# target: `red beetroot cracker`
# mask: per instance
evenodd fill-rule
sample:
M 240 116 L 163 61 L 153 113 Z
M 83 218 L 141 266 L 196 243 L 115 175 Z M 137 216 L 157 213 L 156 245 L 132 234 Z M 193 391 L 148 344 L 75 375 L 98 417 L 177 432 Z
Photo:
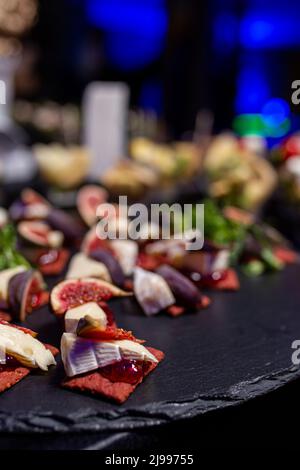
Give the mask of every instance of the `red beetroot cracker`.
M 174 304 L 176 305 L 171 305 L 171 306 L 167 308 L 167 312 L 170 316 L 175 317 L 177 317 L 185 313 L 186 310 L 185 307 L 181 306 Z
M 208 287 L 214 290 L 224 290 L 235 291 L 239 290 L 240 286 L 240 283 L 237 275 L 234 269 L 228 269 L 227 268 L 225 277 L 220 279 L 221 280 L 214 280 L 212 285 L 208 284 L 207 286 L 204 287 Z
M 276 247 L 273 249 L 273 253 L 278 260 L 284 263 L 288 264 L 292 264 L 296 262 L 298 258 L 298 256 L 296 252 L 288 248 L 284 247 Z
M 208 307 L 211 303 L 211 299 L 208 296 L 202 295 L 201 301 L 201 305 L 198 307 L 204 308 Z
M 183 314 L 188 310 L 189 310 L 189 307 L 185 307 L 180 305 L 175 304 L 167 308 L 167 312 L 170 316 L 175 317 L 177 317 Z M 198 309 L 202 309 L 207 307 L 209 306 L 211 302 L 210 298 L 204 295 L 202 295 L 201 300 L 197 307 Z
M 79 376 L 66 379 L 62 384 L 63 387 L 73 390 L 77 390 L 81 392 L 86 392 L 104 397 L 109 400 L 114 401 L 120 404 L 124 403 L 137 387 L 151 371 L 155 369 L 158 363 L 162 361 L 164 357 L 164 352 L 149 347 L 148 349 L 156 358 L 159 362 L 157 363 L 151 363 L 147 371 L 141 379 L 134 385 L 122 382 L 112 382 L 108 379 L 102 376 L 99 371 L 89 373 Z
M 16 367 L 6 368 L 5 370 L 1 370 L 1 365 L 0 368 L 0 393 L 12 387 L 13 386 L 25 377 L 30 373 L 30 369 L 25 367 L 19 366 L 21 367 Z
M 44 346 L 47 348 L 45 349 L 51 350 L 49 351 L 53 354 L 54 358 L 58 353 L 59 355 L 59 349 L 52 345 L 44 343 Z
M 33 369 L 28 368 L 20 365 L 16 367 L 9 367 L 1 369 L 0 365 L 0 393 L 10 388 L 16 384 L 29 374 Z M 51 345 L 45 344 L 45 347 L 51 351 L 55 357 L 59 352 L 57 348 Z

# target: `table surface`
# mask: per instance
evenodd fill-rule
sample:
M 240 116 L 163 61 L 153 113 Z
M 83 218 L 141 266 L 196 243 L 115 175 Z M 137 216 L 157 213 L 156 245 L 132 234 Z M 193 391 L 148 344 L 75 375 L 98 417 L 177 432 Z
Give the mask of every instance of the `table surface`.
M 49 434 L 55 430 L 54 442 L 67 444 L 70 433 L 81 432 L 80 438 L 72 437 L 71 444 L 79 439 L 78 445 L 128 446 L 134 440 L 141 443 L 144 435 L 155 443 L 158 435 L 162 436 L 161 443 L 172 434 L 176 443 L 176 432 L 184 425 L 188 430 L 192 423 L 197 422 L 200 430 L 203 426 L 209 428 L 210 419 L 233 423 L 231 417 L 243 412 L 243 403 L 277 389 L 300 376 L 300 370 L 291 364 L 291 344 L 300 334 L 300 292 L 298 288 L 300 265 L 294 265 L 279 273 L 256 279 L 241 277 L 241 291 L 234 293 L 212 293 L 213 303 L 209 309 L 175 319 L 165 316 L 146 318 L 132 299 L 112 302 L 118 324 L 124 328 L 133 329 L 138 337 L 147 337 L 149 344 L 164 349 L 167 358 L 136 391 L 123 406 L 115 405 L 96 398 L 62 390 L 59 385 L 64 373 L 60 364 L 47 375 L 31 375 L 0 397 L 0 425 L 2 432 L 43 433 Z M 27 324 L 40 332 L 41 339 L 58 345 L 61 332 L 54 316 L 44 310 L 29 317 Z M 171 434 L 156 430 L 152 431 L 154 425 L 168 426 L 172 423 Z M 38 436 L 34 438 L 46 442 L 46 436 Z M 30 436 L 21 442 L 30 442 Z M 221 411 L 226 418 L 219 418 Z
M 300 307 L 299 277 L 300 266 L 292 266 L 282 273 L 251 280 L 243 279 L 240 293 L 216 293 L 212 295 L 214 302 L 211 308 L 195 317 L 187 316 L 176 320 L 164 317 L 153 319 L 157 325 L 162 325 L 162 330 L 158 335 L 156 326 L 152 329 L 152 322 L 148 323 L 145 335 L 145 318 L 125 304 L 117 312 L 117 319 L 123 327 L 133 329 L 137 335 L 148 337 L 149 344 L 164 349 L 167 354 L 167 360 L 136 392 L 130 403 L 143 405 L 145 394 L 141 389 L 146 386 L 148 399 L 156 388 L 155 384 L 163 380 L 166 370 L 169 378 L 176 377 L 176 367 L 185 366 L 187 357 L 182 352 L 192 353 L 192 343 L 185 345 L 179 333 L 182 325 L 186 332 L 196 331 L 203 348 L 201 362 L 197 356 L 194 364 L 190 369 L 193 378 L 184 385 L 177 381 L 169 381 L 172 386 L 159 388 L 165 400 L 190 398 L 200 392 L 202 396 L 211 396 L 212 391 L 220 393 L 232 389 L 232 385 L 240 382 L 252 384 L 255 377 L 267 377 L 266 388 L 258 389 L 260 397 L 251 400 L 257 391 L 245 393 L 235 407 L 221 407 L 217 410 L 193 415 L 188 419 L 183 416 L 176 420 L 164 417 L 160 425 L 136 430 L 126 428 L 107 431 L 88 429 L 79 433 L 52 433 L 50 428 L 44 434 L 14 434 L 0 433 L 0 449 L 22 448 L 27 449 L 90 449 L 111 451 L 116 450 L 143 450 L 147 451 L 172 450 L 212 447 L 282 446 L 297 443 L 297 437 L 290 425 L 291 416 L 297 423 L 300 410 L 299 404 L 300 380 L 291 381 L 295 376 L 294 372 L 290 374 L 291 358 L 291 341 L 300 338 L 300 317 L 297 313 Z M 29 320 L 29 325 L 34 327 L 40 321 L 41 339 L 58 344 L 57 327 L 53 319 L 46 314 L 48 325 L 45 330 L 43 314 L 38 322 L 33 315 Z M 11 396 L 17 393 L 21 398 L 19 411 L 30 408 L 29 394 L 33 387 L 24 380 L 18 393 L 16 387 Z M 11 398 L 4 401 L 0 397 L 0 410 L 15 412 L 15 399 Z M 76 408 L 82 396 L 67 392 L 65 402 L 71 401 Z M 287 371 L 286 380 L 276 379 L 276 371 Z M 51 379 L 57 381 L 63 372 L 59 369 Z M 84 396 L 84 400 L 91 400 L 94 407 L 95 399 Z M 63 402 L 59 400 L 56 407 L 61 408 Z M 31 384 L 35 377 L 27 378 Z M 201 382 L 193 379 L 201 377 Z M 181 369 L 190 372 L 187 367 Z

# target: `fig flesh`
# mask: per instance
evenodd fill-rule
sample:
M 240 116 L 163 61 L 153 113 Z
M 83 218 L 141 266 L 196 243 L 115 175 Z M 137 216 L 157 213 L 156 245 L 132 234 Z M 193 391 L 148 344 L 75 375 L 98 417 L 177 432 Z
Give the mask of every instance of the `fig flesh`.
M 21 237 L 28 242 L 35 245 L 52 248 L 57 248 L 61 246 L 63 242 L 63 235 L 60 231 L 52 230 L 50 226 L 44 222 L 38 221 L 23 221 L 18 224 L 18 232 Z
M 48 300 L 48 293 L 45 291 L 43 278 L 39 272 L 35 270 L 28 270 L 17 274 L 9 280 L 8 289 L 8 304 L 15 318 L 21 321 L 24 321 L 27 315 L 35 308 L 37 308 L 45 304 Z
M 29 220 L 42 219 L 46 218 L 50 210 L 50 204 L 38 193 L 30 188 L 25 188 L 21 193 L 20 199 L 16 201 L 10 206 L 9 211 L 9 215 L 12 220 L 16 222 L 22 220 Z
M 95 302 L 100 304 L 100 302 L 109 300 L 113 297 L 118 297 L 130 295 L 132 294 L 122 290 L 112 284 L 102 280 L 94 278 L 86 278 L 82 279 L 78 279 L 66 280 L 61 282 L 55 286 L 51 293 L 50 300 L 52 309 L 56 315 L 63 315 L 67 310 L 88 302 Z
M 110 248 L 109 242 L 106 240 L 101 239 L 97 236 L 96 227 L 94 226 L 88 231 L 83 240 L 81 246 L 81 251 L 88 255 L 93 251 L 97 250 L 98 248 L 101 249 L 105 249 L 109 250 Z
M 99 205 L 107 201 L 108 197 L 108 194 L 106 190 L 98 186 L 94 185 L 86 185 L 79 190 L 77 197 L 77 208 L 80 215 L 84 222 L 90 227 L 96 222 L 97 218 L 97 209 Z

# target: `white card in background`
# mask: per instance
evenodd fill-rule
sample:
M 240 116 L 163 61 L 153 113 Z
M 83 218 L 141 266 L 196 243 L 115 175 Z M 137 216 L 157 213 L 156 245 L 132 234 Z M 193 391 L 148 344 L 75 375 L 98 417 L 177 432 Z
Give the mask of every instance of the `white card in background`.
M 90 177 L 94 179 L 101 176 L 105 170 L 112 167 L 123 157 L 127 155 L 127 117 L 129 102 L 129 90 L 127 85 L 123 83 L 111 82 L 94 82 L 87 86 L 84 94 L 83 103 L 83 120 L 84 144 L 90 149 L 91 155 L 91 160 Z

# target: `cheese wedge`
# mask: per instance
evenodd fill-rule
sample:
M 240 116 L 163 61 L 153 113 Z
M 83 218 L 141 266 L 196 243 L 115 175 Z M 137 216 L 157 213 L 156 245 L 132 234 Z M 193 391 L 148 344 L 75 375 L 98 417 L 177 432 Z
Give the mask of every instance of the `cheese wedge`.
M 148 361 L 157 363 L 157 359 L 141 344 L 127 340 L 95 341 L 81 338 L 71 333 L 64 333 L 61 342 L 61 354 L 66 373 L 70 377 L 97 369 L 117 362 L 122 359 Z
M 138 253 L 138 246 L 137 242 L 130 240 L 112 240 L 111 245 L 116 257 L 120 264 L 125 276 L 129 276 L 132 274 L 137 261 Z
M 65 315 L 65 328 L 66 332 L 76 333 L 77 326 L 80 319 L 87 315 L 88 315 L 94 319 L 99 321 L 105 329 L 107 325 L 107 318 L 106 314 L 102 308 L 98 304 L 94 302 L 89 302 L 74 308 L 68 310 Z
M 134 292 L 137 299 L 147 316 L 148 315 L 153 315 L 175 303 L 175 298 L 169 286 L 163 277 L 155 273 L 147 271 L 141 268 L 137 267 L 134 272 Z
M 51 230 L 49 233 L 48 238 L 48 242 L 50 247 L 55 248 L 60 248 L 63 243 L 63 239 L 64 237 L 62 232 L 55 230 Z
M 8 298 L 8 285 L 11 278 L 17 274 L 27 270 L 29 268 L 27 268 L 23 266 L 16 266 L 18 267 L 7 269 L 6 269 L 0 272 L 0 299 L 5 300 L 5 302 Z
M 8 216 L 7 212 L 4 208 L 0 207 L 0 228 L 4 227 L 4 225 L 6 225 L 8 221 Z
M 72 257 L 66 277 L 68 279 L 76 279 L 88 277 L 92 277 L 101 279 L 111 283 L 111 277 L 107 268 L 103 263 L 99 262 L 88 257 L 83 253 L 78 253 Z
M 230 254 L 229 250 L 225 249 L 221 250 L 220 250 L 216 256 L 213 263 L 211 267 L 211 272 L 220 271 L 226 270 L 229 266 L 230 258 Z
M 2 359 L 3 361 L 3 354 L 10 355 L 19 361 L 23 365 L 30 368 L 39 368 L 47 372 L 49 365 L 55 365 L 56 363 L 52 353 L 39 341 L 37 339 L 17 328 L 7 325 L 0 324 L 0 347 Z

